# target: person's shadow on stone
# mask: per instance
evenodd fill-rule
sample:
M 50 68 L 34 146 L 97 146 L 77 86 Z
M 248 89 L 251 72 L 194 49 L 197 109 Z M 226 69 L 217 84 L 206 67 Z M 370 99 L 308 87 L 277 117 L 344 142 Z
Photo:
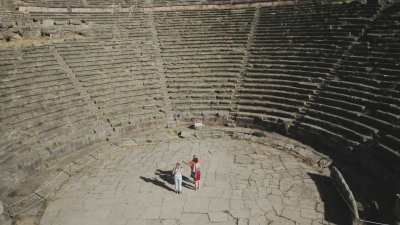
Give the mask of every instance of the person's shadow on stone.
M 169 186 L 164 183 L 166 182 L 161 181 L 156 178 L 149 178 L 141 176 L 139 177 L 146 182 L 148 182 L 152 183 L 157 186 L 161 187 L 169 191 L 175 192 L 175 190 L 170 187 Z
M 157 169 L 155 173 L 155 175 L 159 176 L 161 179 L 167 182 L 172 185 L 174 185 L 175 184 L 174 177 L 171 170 L 163 170 Z
M 194 181 L 185 176 L 182 177 L 182 178 L 184 182 L 191 183 L 189 184 L 194 184 Z

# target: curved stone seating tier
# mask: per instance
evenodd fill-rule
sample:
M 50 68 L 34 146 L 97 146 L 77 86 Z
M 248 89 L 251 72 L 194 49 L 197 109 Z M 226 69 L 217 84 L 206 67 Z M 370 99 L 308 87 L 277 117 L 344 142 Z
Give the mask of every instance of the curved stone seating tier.
M 166 104 L 171 103 L 173 113 L 198 117 L 206 115 L 231 115 L 241 126 L 252 120 L 256 125 L 274 126 L 287 134 L 328 143 L 338 149 L 355 150 L 355 155 L 365 153 L 380 160 L 383 166 L 396 174 L 400 155 L 400 114 L 399 55 L 400 49 L 397 30 L 399 21 L 397 16 L 385 16 L 370 20 L 375 10 L 373 6 L 354 3 L 323 5 L 317 3 L 256 9 L 186 11 L 142 13 L 32 13 L 32 17 L 62 21 L 76 19 L 95 24 L 99 28 L 97 36 L 57 43 L 48 46 L 1 50 L 0 59 L 1 82 L 0 86 L 1 130 L 12 130 L 11 134 L 2 131 L 0 142 L 0 162 L 13 161 L 25 171 L 38 167 L 41 161 L 82 148 L 106 136 L 101 130 L 120 133 L 166 125 Z M 110 4 L 102 0 L 78 1 L 85 6 Z M 18 169 L 10 166 L 6 171 L 10 174 Z M 126 4 L 143 4 L 137 1 L 125 1 Z M 160 4 L 181 4 L 171 0 Z M 51 6 L 58 5 L 57 1 L 50 1 Z
M 308 117 L 312 118 L 316 118 L 318 120 L 316 125 L 321 124 L 323 128 L 327 122 L 328 124 L 326 129 L 330 131 L 329 127 L 333 124 L 336 126 L 332 126 L 332 130 L 336 131 L 340 134 L 352 140 L 362 143 L 372 139 L 372 135 L 375 130 L 356 121 L 354 121 L 332 114 L 322 111 L 318 107 L 317 109 L 319 110 L 311 109 L 310 108 L 305 110 L 304 114 Z M 297 121 L 301 122 L 303 118 L 301 118 Z
M 238 105 L 238 112 L 234 116 L 240 117 L 249 112 L 252 112 L 253 114 L 260 113 L 259 118 L 267 117 L 271 116 L 276 117 L 282 116 L 282 120 L 288 121 L 293 120 L 298 112 L 299 112 L 299 108 L 304 106 L 304 103 L 309 99 L 309 95 L 305 93 L 300 93 L 306 91 L 303 89 L 296 89 L 288 87 L 278 86 L 274 86 L 270 87 L 258 88 L 252 89 L 246 88 L 238 90 L 238 93 L 240 97 L 237 103 Z
M 400 120 L 400 107 L 397 105 L 389 104 L 391 105 L 385 104 L 381 104 L 372 112 L 376 117 L 386 121 L 390 123 L 397 124 L 399 124 Z
M 57 8 L 64 8 L 68 7 L 73 8 L 80 8 L 85 7 L 92 8 L 100 8 L 121 7 L 138 7 L 143 5 L 143 0 L 114 0 L 110 1 L 102 0 L 72 0 L 68 1 L 62 0 L 47 0 L 44 2 L 40 0 L 23 0 L 17 5 L 30 6 L 42 7 Z
M 63 23 L 67 23 L 70 21 L 80 23 L 84 23 L 88 26 L 91 31 L 95 33 L 96 39 L 125 38 L 139 38 L 150 34 L 148 33 L 149 25 L 146 19 L 147 15 L 143 14 L 142 12 L 126 13 L 119 13 L 121 12 L 113 13 L 56 13 L 34 12 L 29 13 L 33 18 L 40 19 L 51 19 L 56 22 Z
M 43 3 L 43 1 L 39 0 L 23 0 L 21 3 L 21 5 L 38 6 L 63 8 L 66 7 L 78 7 L 82 6 L 81 1 L 79 0 L 72 0 L 67 2 L 62 0 L 50 0 L 45 2 L 47 3 Z
M 315 114 L 321 114 L 316 117 L 322 118 L 325 120 L 331 121 L 337 124 L 339 124 L 361 133 L 365 135 L 371 136 L 378 133 L 378 129 L 374 128 L 362 123 L 358 122 L 357 119 L 359 118 L 360 114 L 353 112 L 341 109 L 342 108 L 336 108 L 320 104 L 310 103 L 309 102 L 310 106 L 307 110 L 306 115 Z
M 118 6 L 119 7 L 138 7 L 143 6 L 143 5 L 145 1 L 143 0 L 115 0 L 111 1 L 107 0 L 86 0 L 86 5 L 83 6 L 88 7 L 93 7 L 106 8 Z
M 211 4 L 228 4 L 232 1 L 228 0 L 165 0 L 167 1 L 159 0 L 153 0 L 151 4 L 148 5 L 155 6 L 171 6 L 188 5 L 192 5 Z
M 342 149 L 349 149 L 351 150 L 355 147 L 359 145 L 359 142 L 353 141 L 336 132 L 332 132 L 332 127 L 338 127 L 334 124 L 333 124 L 312 118 L 307 117 L 309 121 L 310 119 L 312 123 L 307 123 L 306 119 L 299 123 L 295 123 L 295 126 L 291 126 L 289 129 L 289 133 L 295 134 L 295 136 L 311 143 L 316 142 L 320 145 L 319 141 L 323 141 L 325 143 L 336 147 Z M 324 127 L 320 124 L 325 124 L 325 127 Z M 314 123 L 321 123 L 317 125 Z
M 399 148 L 400 144 L 400 138 L 398 132 L 397 134 L 391 135 L 386 135 L 381 138 L 380 143 L 383 144 L 391 149 L 392 154 L 396 154 L 398 158 L 400 156 L 400 152 Z
M 186 100 L 183 102 L 175 102 L 173 106 L 176 108 L 176 112 L 188 112 L 194 115 L 200 115 L 203 113 L 219 111 L 226 111 L 230 109 L 230 102 L 225 102 L 218 100 L 200 100 L 196 101 Z
M 163 99 L 167 96 L 159 91 L 163 85 L 157 72 L 156 65 L 154 61 L 155 49 L 151 35 L 151 26 L 147 15 L 141 12 L 133 13 L 31 13 L 34 18 L 51 19 L 55 21 L 80 21 L 89 25 L 96 33 L 95 37 L 74 41 L 67 41 L 55 45 L 58 52 L 89 96 L 96 108 L 108 122 L 115 132 L 117 130 L 122 132 L 139 127 L 149 120 L 159 121 L 157 126 L 163 124 L 160 119 L 165 112 L 162 108 L 165 103 Z M 94 1 L 87 1 L 88 5 Z
M 400 157 L 400 139 L 399 134 L 400 129 L 397 129 L 396 133 L 388 134 L 379 138 L 376 145 L 375 145 L 372 153 L 381 161 L 384 162 L 387 167 L 389 167 L 393 174 L 399 174 L 400 170 L 398 166 L 398 160 Z
M 136 117 L 155 115 L 158 119 L 161 110 L 164 104 L 163 100 L 165 97 L 160 90 L 161 86 L 160 79 L 156 74 L 156 69 L 153 61 L 154 49 L 150 44 L 144 44 L 143 39 L 137 41 L 133 39 L 131 41 L 127 40 L 119 42 L 105 41 L 102 43 L 78 43 L 70 42 L 56 47 L 67 64 L 76 75 L 82 86 L 88 93 L 98 110 L 100 110 L 109 121 L 110 125 L 114 128 L 118 127 L 121 132 L 130 128 L 127 127 L 134 126 L 141 119 Z M 78 53 L 83 51 L 87 53 L 84 55 Z
M 325 116 L 327 112 L 335 115 L 333 122 L 340 124 L 345 127 L 354 131 L 355 132 L 364 134 L 371 137 L 383 135 L 387 132 L 392 132 L 396 130 L 396 124 L 398 124 L 397 118 L 383 111 L 387 108 L 393 111 L 397 110 L 397 106 L 391 107 L 385 107 L 385 103 L 379 102 L 379 97 L 366 91 L 357 91 L 357 88 L 352 89 L 352 88 L 340 86 L 341 87 L 334 87 L 327 85 L 320 91 L 317 97 L 313 97 L 313 101 L 309 104 L 321 106 L 324 108 L 317 107 L 317 111 L 325 111 L 325 113 L 316 115 L 316 117 L 326 120 L 330 120 L 330 118 Z M 311 116 L 310 112 L 306 110 L 305 115 Z M 335 110 L 328 107 L 333 106 L 337 109 Z M 390 123 L 396 121 L 395 125 Z M 379 109 L 379 112 L 374 110 Z
M 364 137 L 344 126 L 336 127 L 331 123 L 318 117 L 325 114 L 315 111 L 304 111 L 303 108 L 308 108 L 308 103 L 313 101 L 314 96 L 319 97 L 319 91 L 324 85 L 325 80 L 331 78 L 331 71 L 336 66 L 345 50 L 361 31 L 365 21 L 352 21 L 353 13 L 361 14 L 365 16 L 371 15 L 363 4 L 352 3 L 336 5 L 302 4 L 294 6 L 286 6 L 261 8 L 260 15 L 254 35 L 254 39 L 250 49 L 250 54 L 246 71 L 240 87 L 238 104 L 239 114 L 247 111 L 247 107 L 252 106 L 251 111 L 255 113 L 260 113 L 259 117 L 268 116 L 269 111 L 254 110 L 254 107 L 264 108 L 258 99 L 270 99 L 268 103 L 270 108 L 287 111 L 289 115 L 273 113 L 272 117 L 282 115 L 285 121 L 307 122 L 310 128 L 319 126 L 328 133 L 334 133 L 333 129 L 346 132 L 347 136 L 354 139 L 349 142 L 363 141 Z M 332 102 L 337 106 L 341 105 L 341 101 L 331 100 L 327 98 L 324 103 Z M 259 94 L 260 96 L 251 101 L 247 95 Z M 303 120 L 295 120 L 303 114 L 307 116 Z M 335 121 L 342 118 L 331 115 L 331 119 Z M 343 118 L 343 121 L 357 127 L 358 126 Z M 348 138 L 340 134 L 335 134 L 343 139 Z M 282 98 L 287 98 L 287 103 L 282 103 Z M 308 116 L 307 112 L 316 112 Z M 350 105 L 353 109 L 356 106 Z M 242 95 L 245 97 L 243 102 Z
M 95 116 L 89 112 L 87 104 L 78 91 L 73 85 L 50 52 L 48 46 L 27 48 L 20 50 L 2 50 L 0 61 L 7 60 L 7 65 L 1 65 L 0 99 L 1 117 L 0 115 L 1 127 L 1 153 L 2 171 L 17 179 L 13 181 L 1 181 L 3 190 L 2 197 L 7 194 L 28 176 L 32 175 L 42 166 L 41 162 L 77 151 L 98 139 L 93 132 L 98 129 Z
M 244 10 L 213 10 L 186 12 L 158 12 L 154 14 L 166 79 L 166 83 L 173 110 L 180 112 L 189 111 L 197 115 L 215 110 L 222 111 L 229 111 L 231 107 L 233 91 L 236 87 L 236 83 L 242 69 L 243 59 L 251 23 L 254 17 L 254 9 L 246 9 Z
M 52 19 L 56 21 L 67 21 L 73 19 L 83 20 L 88 22 L 92 22 L 98 24 L 114 24 L 118 23 L 121 26 L 127 25 L 131 26 L 135 25 L 144 24 L 142 18 L 145 14 L 142 12 L 135 12 L 134 13 L 118 12 L 113 13 L 109 12 L 94 12 L 84 13 L 72 12 L 68 13 L 60 12 L 61 13 L 53 12 L 31 12 L 29 13 L 33 18 Z M 136 30 L 135 32 L 140 32 L 140 30 Z
M 155 0 L 145 3 L 145 6 L 163 7 L 174 6 L 183 6 L 204 5 L 222 5 L 235 4 L 256 3 L 276 3 L 274 4 L 280 3 L 280 2 L 284 4 L 288 2 L 289 4 L 293 4 L 295 3 L 289 1 L 289 2 L 285 0 Z M 300 2 L 296 2 L 296 4 L 302 4 L 306 3 L 313 2 L 312 0 L 303 0 Z
M 394 35 L 396 20 L 384 22 L 383 18 L 378 17 L 373 23 L 368 22 L 368 27 L 365 31 L 365 35 L 360 38 L 358 42 L 354 42 L 331 73 L 335 78 L 324 81 L 317 92 L 295 122 L 296 126 L 291 127 L 292 132 L 299 136 L 307 136 L 309 140 L 315 140 L 315 135 L 330 139 L 333 144 L 340 144 L 351 149 L 363 150 L 367 154 L 362 157 L 377 160 L 373 163 L 379 162 L 380 168 L 378 174 L 384 173 L 389 181 L 399 173 L 398 163 L 400 155 L 399 151 L 400 147 L 398 135 L 400 131 L 399 116 L 400 108 L 398 83 L 399 81 L 398 74 L 400 70 L 398 58 L 399 54 L 398 40 L 393 39 Z
M 316 53 L 310 52 L 299 53 L 295 55 L 290 55 L 287 51 L 282 49 L 267 55 L 262 53 L 264 51 L 257 52 L 257 49 L 252 49 L 252 57 L 253 63 L 265 63 L 272 64 L 273 62 L 287 64 L 291 64 L 298 65 L 299 62 L 307 62 L 307 65 L 300 64 L 300 65 L 314 67 L 323 67 L 327 65 L 331 65 L 331 64 L 336 62 L 336 60 L 331 58 L 326 58 L 319 56 Z
M 1 8 L 1 4 L 0 6 L 0 14 L 1 22 L 5 25 L 14 25 L 18 23 L 21 24 L 22 24 L 28 21 L 26 20 L 31 20 L 30 16 L 26 14 L 16 11 L 13 10 L 15 9 L 10 10 L 4 9 Z
M 399 119 L 398 115 L 400 107 L 399 92 L 396 88 L 399 80 L 397 71 L 400 71 L 399 61 L 398 60 L 400 52 L 398 48 L 398 40 L 387 38 L 393 35 L 394 28 L 399 26 L 395 19 L 387 20 L 387 14 L 383 13 L 383 17 L 378 17 L 374 23 L 370 24 L 363 37 L 350 48 L 333 75 L 339 79 L 335 81 L 327 81 L 320 91 L 319 96 L 327 97 L 346 102 L 346 104 L 335 106 L 345 110 L 352 110 L 359 115 L 356 117 L 345 117 L 350 118 L 358 123 L 362 123 L 375 130 L 378 146 L 390 149 L 394 145 L 388 146 L 380 142 L 386 137 L 399 132 Z M 315 99 L 315 103 L 327 104 L 319 99 Z M 351 129 L 360 132 L 360 129 L 355 127 Z M 359 107 L 352 107 L 355 103 Z M 378 150 L 373 152 L 378 155 Z

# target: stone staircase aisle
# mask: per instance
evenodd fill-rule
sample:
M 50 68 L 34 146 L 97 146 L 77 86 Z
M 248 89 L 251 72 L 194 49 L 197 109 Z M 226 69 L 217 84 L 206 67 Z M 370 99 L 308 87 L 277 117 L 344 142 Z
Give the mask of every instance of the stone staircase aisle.
M 106 118 L 103 117 L 104 113 L 100 110 L 98 108 L 95 103 L 91 98 L 87 91 L 82 85 L 80 81 L 77 78 L 75 74 L 72 70 L 67 64 L 54 46 L 50 46 L 50 52 L 51 52 L 63 71 L 64 71 L 73 84 L 74 88 L 78 90 L 80 94 L 86 102 L 88 107 L 90 110 L 90 114 L 94 115 L 96 117 L 96 121 L 98 126 L 96 130 L 96 133 L 101 136 L 110 136 L 111 134 L 109 131 L 112 129 L 109 124 L 106 123 Z

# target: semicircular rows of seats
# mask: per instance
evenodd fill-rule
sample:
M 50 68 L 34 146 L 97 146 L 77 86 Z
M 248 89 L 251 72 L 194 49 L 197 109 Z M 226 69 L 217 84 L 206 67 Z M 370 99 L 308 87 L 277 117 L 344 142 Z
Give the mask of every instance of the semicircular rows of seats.
M 166 118 L 163 109 L 165 96 L 161 91 L 162 84 L 154 58 L 156 50 L 153 43 L 148 15 L 136 11 L 134 14 L 128 13 L 113 14 L 109 13 L 74 13 L 70 14 L 56 13 L 32 13 L 31 15 L 37 18 L 51 18 L 55 20 L 65 21 L 71 19 L 77 19 L 101 25 L 101 29 L 96 30 L 95 38 L 68 41 L 54 46 L 65 62 L 71 69 L 105 119 L 114 130 L 126 131 L 139 122 L 143 123 L 150 122 L 155 124 Z
M 142 0 L 86 0 L 71 0 L 67 1 L 63 0 L 48 0 L 44 1 L 40 0 L 23 0 L 18 3 L 19 6 L 48 7 L 51 8 L 83 8 L 81 7 L 90 8 L 98 8 L 121 7 L 135 7 L 142 6 L 144 1 Z
M 400 19 L 399 8 L 398 4 L 387 9 L 372 23 L 366 28 L 365 33 L 352 47 L 344 57 L 334 74 L 338 79 L 327 82 L 325 87 L 320 91 L 320 96 L 343 101 L 354 108 L 346 108 L 346 104 L 330 109 L 331 112 L 339 116 L 344 117 L 364 126 L 347 126 L 348 129 L 353 130 L 355 134 L 363 138 L 358 140 L 354 137 L 352 140 L 357 141 L 361 144 L 369 145 L 373 155 L 384 161 L 389 168 L 398 174 L 400 171 L 398 165 L 398 160 L 400 156 L 400 90 L 399 86 L 400 58 L 399 23 Z M 317 99 L 314 101 L 318 104 L 321 102 Z
M 178 114 L 186 113 L 193 117 L 208 114 L 213 114 L 218 112 L 222 114 L 230 112 L 232 103 L 232 95 L 236 86 L 236 81 L 240 75 L 243 62 L 250 25 L 253 19 L 254 8 L 239 10 L 218 10 L 187 12 L 158 12 L 154 14 L 160 43 L 161 54 L 164 65 L 167 87 L 172 106 L 172 110 Z
M 116 133 L 120 134 L 129 131 L 162 126 L 165 122 L 165 110 L 163 110 L 165 95 L 159 90 L 162 85 L 153 57 L 155 54 L 147 17 L 144 13 L 111 15 L 106 13 L 70 14 L 46 14 L 36 13 L 31 18 L 49 18 L 63 22 L 76 18 L 101 25 L 101 29 L 97 30 L 93 38 L 87 38 L 20 48 L 9 48 L 1 49 L 0 60 L 1 79 L 0 84 L 0 108 L 1 140 L 0 159 L 3 173 L 8 175 L 0 177 L 2 185 L 1 199 L 8 199 L 11 192 L 26 178 L 43 168 L 43 163 L 50 159 L 54 159 L 92 149 L 106 141 L 107 137 Z M 18 179 L 9 180 L 10 176 Z M 114 25 L 118 22 L 118 28 Z
M 239 91 L 238 111 L 237 115 L 238 119 L 263 115 L 262 120 L 291 124 L 298 119 L 300 114 L 308 114 L 304 111 L 311 104 L 313 97 L 317 96 L 326 81 L 333 79 L 332 70 L 340 61 L 346 49 L 358 36 L 364 25 L 357 19 L 351 19 L 351 15 L 370 17 L 374 10 L 370 10 L 369 7 L 355 3 L 351 5 L 303 5 L 296 7 L 281 7 L 277 10 L 267 8 L 262 10 L 252 46 L 250 50 L 250 55 L 246 73 Z
M 289 127 L 289 134 L 300 137 L 310 137 L 316 141 L 320 135 L 322 142 L 328 142 L 337 148 L 360 149 L 373 149 L 373 154 L 384 160 L 392 172 L 398 171 L 397 165 L 400 156 L 399 125 L 399 76 L 395 74 L 400 71 L 398 49 L 398 10 L 395 4 L 380 15 L 390 14 L 390 9 L 396 14 L 385 16 L 373 15 L 377 10 L 374 5 L 347 4 L 312 6 L 303 5 L 296 7 L 279 7 L 279 10 L 268 8 L 262 9 L 251 49 L 246 72 L 238 90 L 237 110 L 233 113 L 238 121 L 258 120 L 282 129 Z
M 17 5 L 24 6 L 44 7 L 55 8 L 83 8 L 101 8 L 120 7 L 124 8 L 131 7 L 164 7 L 173 6 L 171 7 L 180 6 L 208 5 L 238 4 L 248 3 L 263 2 L 273 3 L 280 2 L 287 2 L 284 0 L 271 0 L 267 1 L 263 0 L 146 0 L 82 0 L 71 0 L 67 1 L 63 0 L 21 0 Z M 292 2 L 290 0 L 286 0 L 289 2 Z
M 229 114 L 240 123 L 257 120 L 276 127 L 288 127 L 291 134 L 297 136 L 324 137 L 320 139 L 351 149 L 372 148 L 372 154 L 382 159 L 391 170 L 398 171 L 400 145 L 399 128 L 399 74 L 400 69 L 398 31 L 400 18 L 395 4 L 383 14 L 373 17 L 377 11 L 376 6 L 354 2 L 347 4 L 302 4 L 286 6 L 224 10 L 183 11 L 146 13 L 138 11 L 130 13 L 31 13 L 31 17 L 64 21 L 74 18 L 91 22 L 101 27 L 93 37 L 19 49 L 1 50 L 0 63 L 1 77 L 1 129 L 13 131 L 1 133 L 1 162 L 11 159 L 20 167 L 28 171 L 48 158 L 64 154 L 72 149 L 77 150 L 103 139 L 102 129 L 109 133 L 116 131 L 127 132 L 140 126 L 145 127 L 156 127 L 166 123 L 166 101 L 170 100 L 173 113 L 186 113 L 195 116 L 218 112 Z M 55 54 L 66 64 L 59 63 Z M 6 168 L 11 173 L 17 168 Z M 80 85 L 80 90 L 74 82 Z

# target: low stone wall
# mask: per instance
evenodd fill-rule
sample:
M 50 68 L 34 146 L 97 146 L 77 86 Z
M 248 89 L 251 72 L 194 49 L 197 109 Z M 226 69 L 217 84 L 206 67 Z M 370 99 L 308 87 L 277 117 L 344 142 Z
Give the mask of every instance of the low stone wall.
M 0 22 L 0 47 L 5 47 L 16 46 L 20 47 L 27 46 L 34 44 L 46 44 L 69 39 L 75 39 L 93 36 L 94 29 L 94 24 L 89 24 L 82 20 L 76 19 L 72 19 L 61 21 L 55 21 L 51 19 L 38 20 L 28 17 L 26 18 L 21 18 L 20 22 L 4 23 Z
M 209 10 L 213 10 L 236 9 L 247 8 L 262 7 L 266 7 L 286 5 L 292 5 L 297 3 L 296 1 L 292 1 L 267 2 L 250 3 L 252 2 L 245 3 L 223 4 L 213 4 L 191 5 L 165 6 L 147 7 L 139 8 L 135 7 L 123 8 L 85 8 L 51 8 L 45 7 L 23 6 L 19 6 L 19 11 L 24 13 L 35 12 L 58 13 L 108 13 L 127 12 L 127 13 L 135 11 L 152 12 L 180 11 L 190 11 Z
M 212 127 L 213 124 L 205 123 L 206 127 L 198 131 L 196 131 L 197 135 L 210 137 L 211 136 L 220 137 L 225 135 L 229 136 L 234 139 L 238 139 L 250 141 L 263 145 L 269 146 L 275 149 L 287 152 L 292 155 L 299 159 L 304 163 L 316 169 L 325 174 L 329 174 L 329 168 L 332 163 L 332 159 L 325 155 L 315 150 L 309 146 L 303 144 L 297 141 L 283 135 L 276 133 L 263 132 L 262 130 L 253 127 L 251 128 L 218 126 L 216 127 Z M 189 123 L 185 124 L 188 125 Z
M 197 5 L 189 5 L 171 6 L 149 7 L 143 8 L 144 11 L 193 11 L 204 10 L 225 9 L 239 9 L 241 8 L 260 7 L 278 6 L 283 5 L 291 5 L 296 4 L 296 1 L 280 1 L 278 2 L 268 2 L 250 3 L 246 3 L 224 4 L 219 4 Z
M 335 166 L 331 166 L 330 168 L 331 172 L 331 178 L 337 190 L 344 200 L 352 212 L 353 218 L 353 225 L 360 224 L 360 219 L 359 217 L 357 203 L 353 194 L 351 190 L 346 181 L 341 173 Z

